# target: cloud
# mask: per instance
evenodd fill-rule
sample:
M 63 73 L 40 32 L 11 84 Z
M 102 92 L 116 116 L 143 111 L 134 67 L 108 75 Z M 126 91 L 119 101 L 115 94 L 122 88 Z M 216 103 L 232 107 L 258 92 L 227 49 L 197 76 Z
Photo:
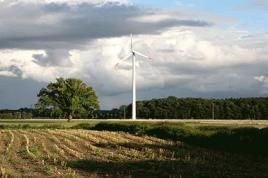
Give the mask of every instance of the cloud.
M 264 82 L 266 79 L 266 77 L 262 75 L 260 76 L 255 76 L 254 79 L 260 82 Z
M 34 54 L 33 57 L 35 60 L 36 64 L 43 66 L 60 66 L 64 67 L 72 66 L 71 55 L 69 51 L 70 50 L 62 49 L 53 49 L 49 50 L 46 50 L 46 53 L 44 54 Z
M 233 31 L 226 32 L 216 31 L 207 29 L 201 30 L 175 28 L 166 31 L 158 35 L 143 35 L 135 36 L 134 45 L 136 49 L 152 57 L 152 60 L 137 58 L 138 62 L 137 69 L 137 80 L 138 92 L 143 94 L 141 98 L 159 97 L 159 93 L 165 95 L 175 94 L 181 96 L 198 96 L 221 97 L 262 95 L 262 86 L 252 77 L 265 72 L 268 65 L 267 45 L 262 46 L 262 48 L 252 48 L 256 43 L 260 35 L 252 35 L 251 40 L 247 39 L 247 44 L 246 46 L 243 39 L 237 37 L 241 34 Z M 92 84 L 97 89 L 98 93 L 101 98 L 108 98 L 109 104 L 102 100 L 106 108 L 114 98 L 123 98 L 128 95 L 128 101 L 125 97 L 124 101 L 130 102 L 131 80 L 131 61 L 124 61 L 120 63 L 118 71 L 114 69 L 115 64 L 128 53 L 129 41 L 129 37 L 121 37 L 117 38 L 101 39 L 87 47 L 87 50 L 80 51 L 82 66 L 79 76 L 83 76 L 85 80 Z M 114 104 L 120 103 L 120 101 L 114 101 Z
M 133 23 L 133 19 L 139 19 L 140 16 L 146 16 L 152 14 L 157 14 L 158 10 L 153 10 L 149 11 L 127 3 L 122 3 L 128 1 L 118 1 L 119 3 L 111 3 L 112 1 L 86 1 L 88 3 L 81 3 L 85 1 L 79 1 L 76 5 L 69 4 L 76 1 L 44 1 L 47 3 L 40 3 L 33 1 L 14 1 L 13 6 L 5 5 L 0 6 L 0 13 L 1 17 L 0 32 L 2 34 L 0 38 L 0 48 L 38 49 L 81 49 L 86 44 L 100 38 L 114 37 L 127 35 L 131 33 L 136 34 L 158 33 L 170 27 L 179 26 L 193 26 L 200 27 L 211 25 L 211 23 L 204 20 L 191 20 L 190 17 L 182 19 L 172 18 L 153 23 L 138 20 Z M 103 6 L 96 6 L 97 2 L 103 3 Z
M 267 89 L 266 85 L 259 81 L 267 75 L 268 59 L 267 40 L 259 40 L 267 34 L 255 34 L 249 33 L 249 38 L 240 38 L 240 36 L 246 32 L 234 31 L 224 31 L 208 28 L 198 29 L 191 27 L 175 27 L 158 34 L 150 35 L 146 34 L 134 36 L 134 45 L 135 49 L 150 56 L 152 60 L 137 58 L 137 78 L 138 98 L 143 99 L 157 97 L 162 97 L 172 95 L 180 96 L 215 97 L 227 97 L 262 96 L 266 93 Z M 64 49 L 46 50 L 0 50 L 0 55 L 4 60 L 0 60 L 0 66 L 12 72 L 17 71 L 22 78 L 26 79 L 30 79 L 41 82 L 49 82 L 60 76 L 67 77 L 77 77 L 82 79 L 95 88 L 104 108 L 109 108 L 124 104 L 130 103 L 131 97 L 131 60 L 123 61 L 119 61 L 125 56 L 129 53 L 130 38 L 127 35 L 122 37 L 106 38 L 101 38 L 83 46 L 83 49 L 73 50 Z M 117 71 L 115 65 L 120 62 Z M 12 65 L 12 70 L 8 69 Z
M 0 71 L 0 76 L 12 77 L 16 77 L 16 74 L 12 73 L 14 72 L 6 71 Z
M 255 10 L 267 10 L 268 6 L 268 1 L 266 0 L 248 0 L 248 2 L 247 3 L 242 5 L 241 8 L 244 9 L 250 10 L 248 9 Z
M 254 79 L 261 83 L 261 84 L 263 88 L 262 92 L 266 93 L 267 95 L 268 91 L 268 77 L 263 75 L 258 75 L 260 76 L 255 76 Z
M 47 82 L 53 80 L 57 77 L 64 77 L 75 74 L 79 68 L 74 67 L 74 63 L 78 63 L 79 59 L 79 54 L 74 50 L 67 51 L 68 55 L 68 58 L 58 58 L 63 60 L 59 61 L 55 59 L 54 63 L 50 63 L 54 60 L 47 60 L 46 56 L 51 56 L 52 58 L 57 56 L 58 51 L 54 54 L 50 52 L 48 53 L 43 50 L 25 50 L 12 49 L 8 50 L 0 50 L 0 54 L 1 58 L 0 63 L 0 70 L 5 71 L 8 73 L 12 73 L 17 76 L 25 79 L 29 78 L 41 82 Z
M 184 17 L 185 19 L 184 15 L 176 13 L 171 13 L 163 12 L 165 13 L 158 12 L 156 13 L 152 13 L 148 15 L 139 16 L 137 17 L 131 18 L 129 19 L 135 23 L 148 23 L 152 25 L 157 24 L 173 24 L 171 23 L 177 24 L 174 26 L 194 26 L 199 27 L 206 26 L 210 26 L 213 24 L 210 22 L 208 22 L 204 20 L 186 19 L 185 21 Z
M 1 0 L 0 3 L 0 4 L 5 5 L 15 5 L 21 3 L 25 3 L 30 4 L 28 3 L 35 4 L 66 4 L 71 5 L 88 4 L 92 4 L 100 6 L 110 3 L 114 3 L 120 5 L 124 5 L 129 4 L 129 1 L 127 0 L 41 0 L 43 1 L 37 0 Z

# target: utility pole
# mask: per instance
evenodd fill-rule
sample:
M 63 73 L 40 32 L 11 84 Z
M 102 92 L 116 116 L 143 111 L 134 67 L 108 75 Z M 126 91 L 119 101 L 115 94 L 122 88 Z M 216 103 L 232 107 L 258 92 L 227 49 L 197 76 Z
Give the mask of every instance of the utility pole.
M 216 119 L 215 118 L 215 113 L 214 106 L 215 106 L 213 102 L 212 103 L 212 120 Z
M 124 119 L 126 119 L 126 107 L 124 105 Z

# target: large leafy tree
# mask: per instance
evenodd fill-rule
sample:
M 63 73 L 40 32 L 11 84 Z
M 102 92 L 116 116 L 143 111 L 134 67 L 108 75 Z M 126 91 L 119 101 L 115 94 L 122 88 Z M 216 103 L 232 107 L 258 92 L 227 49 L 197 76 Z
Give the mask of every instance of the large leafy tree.
M 36 108 L 40 110 L 48 109 L 48 108 L 53 110 L 51 111 L 55 111 L 63 113 L 66 118 L 67 116 L 70 122 L 74 115 L 78 115 L 84 113 L 88 113 L 89 116 L 94 110 L 99 109 L 99 104 L 98 99 L 93 88 L 87 85 L 82 81 L 78 79 L 72 78 L 65 79 L 63 78 L 56 78 L 56 82 L 52 82 L 48 84 L 46 88 L 42 88 L 37 96 L 39 97 L 38 103 L 36 104 Z

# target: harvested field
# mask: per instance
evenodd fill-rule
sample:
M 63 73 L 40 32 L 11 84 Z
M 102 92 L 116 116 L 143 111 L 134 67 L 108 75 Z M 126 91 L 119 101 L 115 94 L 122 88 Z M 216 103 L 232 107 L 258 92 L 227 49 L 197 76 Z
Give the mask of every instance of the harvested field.
M 268 160 L 266 156 L 244 155 L 233 153 L 223 152 L 190 146 L 181 142 L 174 142 L 146 136 L 136 136 L 121 132 L 92 131 L 82 130 L 37 130 L 4 130 L 0 131 L 0 161 L 1 175 L 8 177 L 266 177 L 268 174 Z

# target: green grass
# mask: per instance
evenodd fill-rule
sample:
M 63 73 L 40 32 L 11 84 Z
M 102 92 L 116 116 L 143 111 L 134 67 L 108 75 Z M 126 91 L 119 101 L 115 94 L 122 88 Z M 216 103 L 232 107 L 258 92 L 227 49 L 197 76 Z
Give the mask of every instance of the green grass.
M 94 121 L 86 120 L 88 121 L 82 120 L 75 120 L 71 122 L 67 122 L 67 120 L 40 120 L 37 119 L 33 120 L 1 120 L 0 118 L 0 129 L 63 129 L 74 128 L 77 126 L 85 124 L 88 128 L 88 125 L 92 125 L 93 126 L 100 122 L 98 121 Z
M 211 127 L 211 129 L 216 128 L 218 129 L 225 126 L 229 128 L 231 127 L 235 128 L 240 127 L 255 127 L 259 128 L 268 127 L 268 122 L 252 121 L 234 121 L 230 120 L 226 121 L 222 120 L 218 121 L 208 120 L 154 120 L 139 120 L 135 121 L 129 120 L 74 120 L 71 122 L 67 122 L 67 120 L 61 119 L 4 119 L 0 119 L 0 129 L 36 129 L 34 128 L 41 129 L 62 129 L 74 128 L 89 129 L 99 123 L 116 123 L 114 124 L 122 123 L 126 125 L 138 124 L 148 126 L 159 126 L 163 125 L 172 126 L 188 126 L 192 128 L 197 127 Z

